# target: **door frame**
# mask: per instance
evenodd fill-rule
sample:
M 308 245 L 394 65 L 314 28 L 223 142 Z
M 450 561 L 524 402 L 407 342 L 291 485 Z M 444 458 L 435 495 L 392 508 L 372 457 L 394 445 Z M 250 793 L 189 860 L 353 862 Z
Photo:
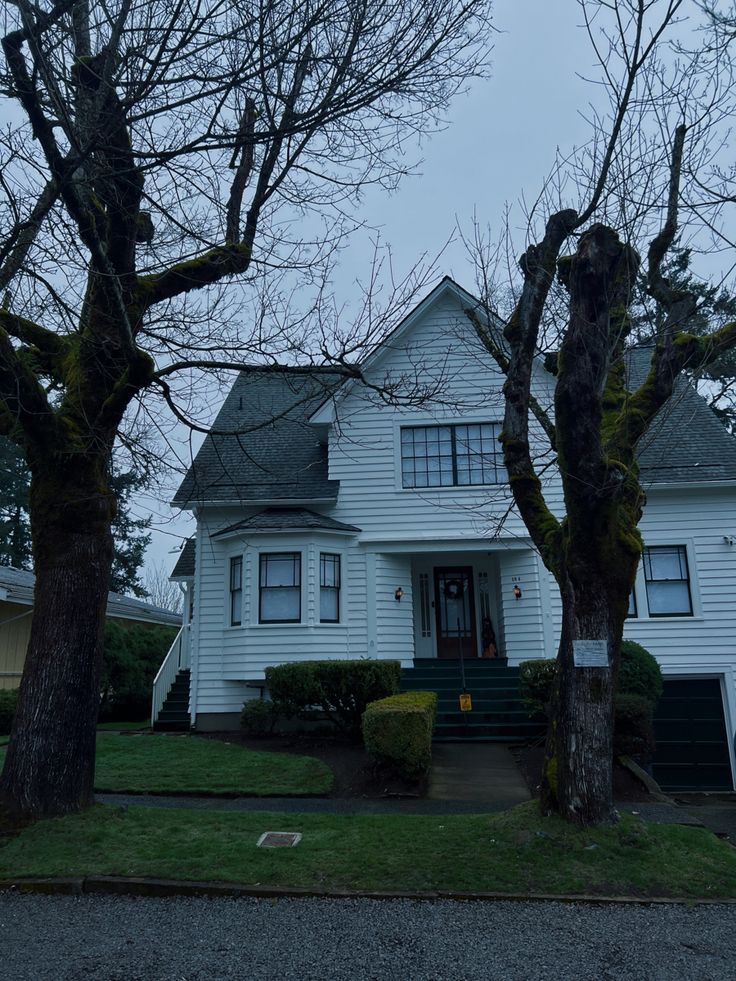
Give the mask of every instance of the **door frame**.
M 440 607 L 439 580 L 441 574 L 451 573 L 466 574 L 469 592 L 469 615 L 470 643 L 464 642 L 462 654 L 464 658 L 476 658 L 480 656 L 476 615 L 474 572 L 473 565 L 433 566 L 435 621 L 436 655 L 437 659 L 459 659 L 460 655 L 459 643 L 454 642 L 455 651 L 448 654 L 442 653 L 442 646 L 444 642 L 442 637 Z

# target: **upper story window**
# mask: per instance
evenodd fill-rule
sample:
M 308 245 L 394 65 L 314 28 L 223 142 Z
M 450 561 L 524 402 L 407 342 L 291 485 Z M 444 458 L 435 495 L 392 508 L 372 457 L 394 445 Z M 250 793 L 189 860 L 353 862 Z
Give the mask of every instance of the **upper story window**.
M 458 425 L 402 427 L 401 435 L 402 487 L 407 488 L 416 488 L 494 484 L 504 480 L 504 473 L 501 449 L 498 440 L 501 426 L 497 423 L 484 422 Z
M 293 623 L 301 621 L 301 553 L 297 552 L 287 553 L 262 553 L 260 557 L 259 578 L 259 623 Z
M 643 551 L 643 562 L 647 596 L 650 617 L 679 616 L 691 616 L 693 612 L 691 599 L 687 555 L 685 546 L 657 546 L 645 547 Z
M 339 623 L 341 577 L 340 564 L 340 554 L 320 553 L 320 623 Z
M 242 598 L 243 594 L 242 585 L 242 572 L 243 560 L 241 555 L 230 559 L 230 625 L 233 626 L 242 624 Z

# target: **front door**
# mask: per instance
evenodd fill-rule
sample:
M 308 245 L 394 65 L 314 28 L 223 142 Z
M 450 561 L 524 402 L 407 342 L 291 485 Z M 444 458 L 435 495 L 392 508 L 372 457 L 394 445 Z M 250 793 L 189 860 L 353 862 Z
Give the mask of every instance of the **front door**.
M 473 590 L 473 576 L 471 567 L 445 567 L 435 569 L 435 605 L 437 632 L 437 657 L 444 658 L 477 657 L 478 653 L 475 625 L 475 608 Z

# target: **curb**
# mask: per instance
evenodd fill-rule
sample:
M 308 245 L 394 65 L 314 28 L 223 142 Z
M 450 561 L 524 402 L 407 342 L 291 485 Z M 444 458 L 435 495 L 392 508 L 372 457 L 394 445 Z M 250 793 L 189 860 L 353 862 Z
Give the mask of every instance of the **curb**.
M 181 897 L 240 898 L 283 899 L 288 898 L 402 900 L 424 901 L 566 903 L 605 906 L 633 905 L 638 906 L 687 905 L 695 906 L 736 905 L 735 898 L 713 898 L 610 896 L 600 896 L 584 894 L 526 894 L 495 892 L 468 892 L 438 891 L 424 892 L 318 889 L 295 887 L 264 887 L 238 883 L 109 876 L 91 876 L 78 878 L 34 878 L 11 880 L 0 880 L 0 891 L 50 895 L 119 895 L 137 897 Z

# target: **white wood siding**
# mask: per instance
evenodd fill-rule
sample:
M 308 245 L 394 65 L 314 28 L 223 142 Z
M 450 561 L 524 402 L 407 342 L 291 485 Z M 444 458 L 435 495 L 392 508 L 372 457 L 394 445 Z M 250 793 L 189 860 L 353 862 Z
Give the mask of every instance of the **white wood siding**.
M 336 423 L 330 428 L 330 478 L 340 481 L 339 499 L 332 516 L 362 528 L 361 541 L 461 540 L 465 538 L 486 539 L 496 536 L 503 518 L 502 538 L 526 537 L 526 532 L 516 513 L 509 514 L 510 494 L 505 480 L 494 486 L 460 488 L 404 489 L 401 482 L 400 426 L 474 421 L 501 422 L 503 415 L 502 376 L 482 349 L 457 301 L 447 298 L 435 304 L 406 340 L 388 347 L 385 356 L 368 373 L 370 380 L 379 386 L 388 382 L 408 385 L 435 376 L 442 381 L 426 403 L 413 407 L 394 407 L 381 402 L 367 390 L 356 387 L 338 406 Z M 538 396 L 544 404 L 550 399 L 545 374 L 539 375 Z M 560 504 L 559 481 L 550 477 L 548 490 L 555 505 Z

